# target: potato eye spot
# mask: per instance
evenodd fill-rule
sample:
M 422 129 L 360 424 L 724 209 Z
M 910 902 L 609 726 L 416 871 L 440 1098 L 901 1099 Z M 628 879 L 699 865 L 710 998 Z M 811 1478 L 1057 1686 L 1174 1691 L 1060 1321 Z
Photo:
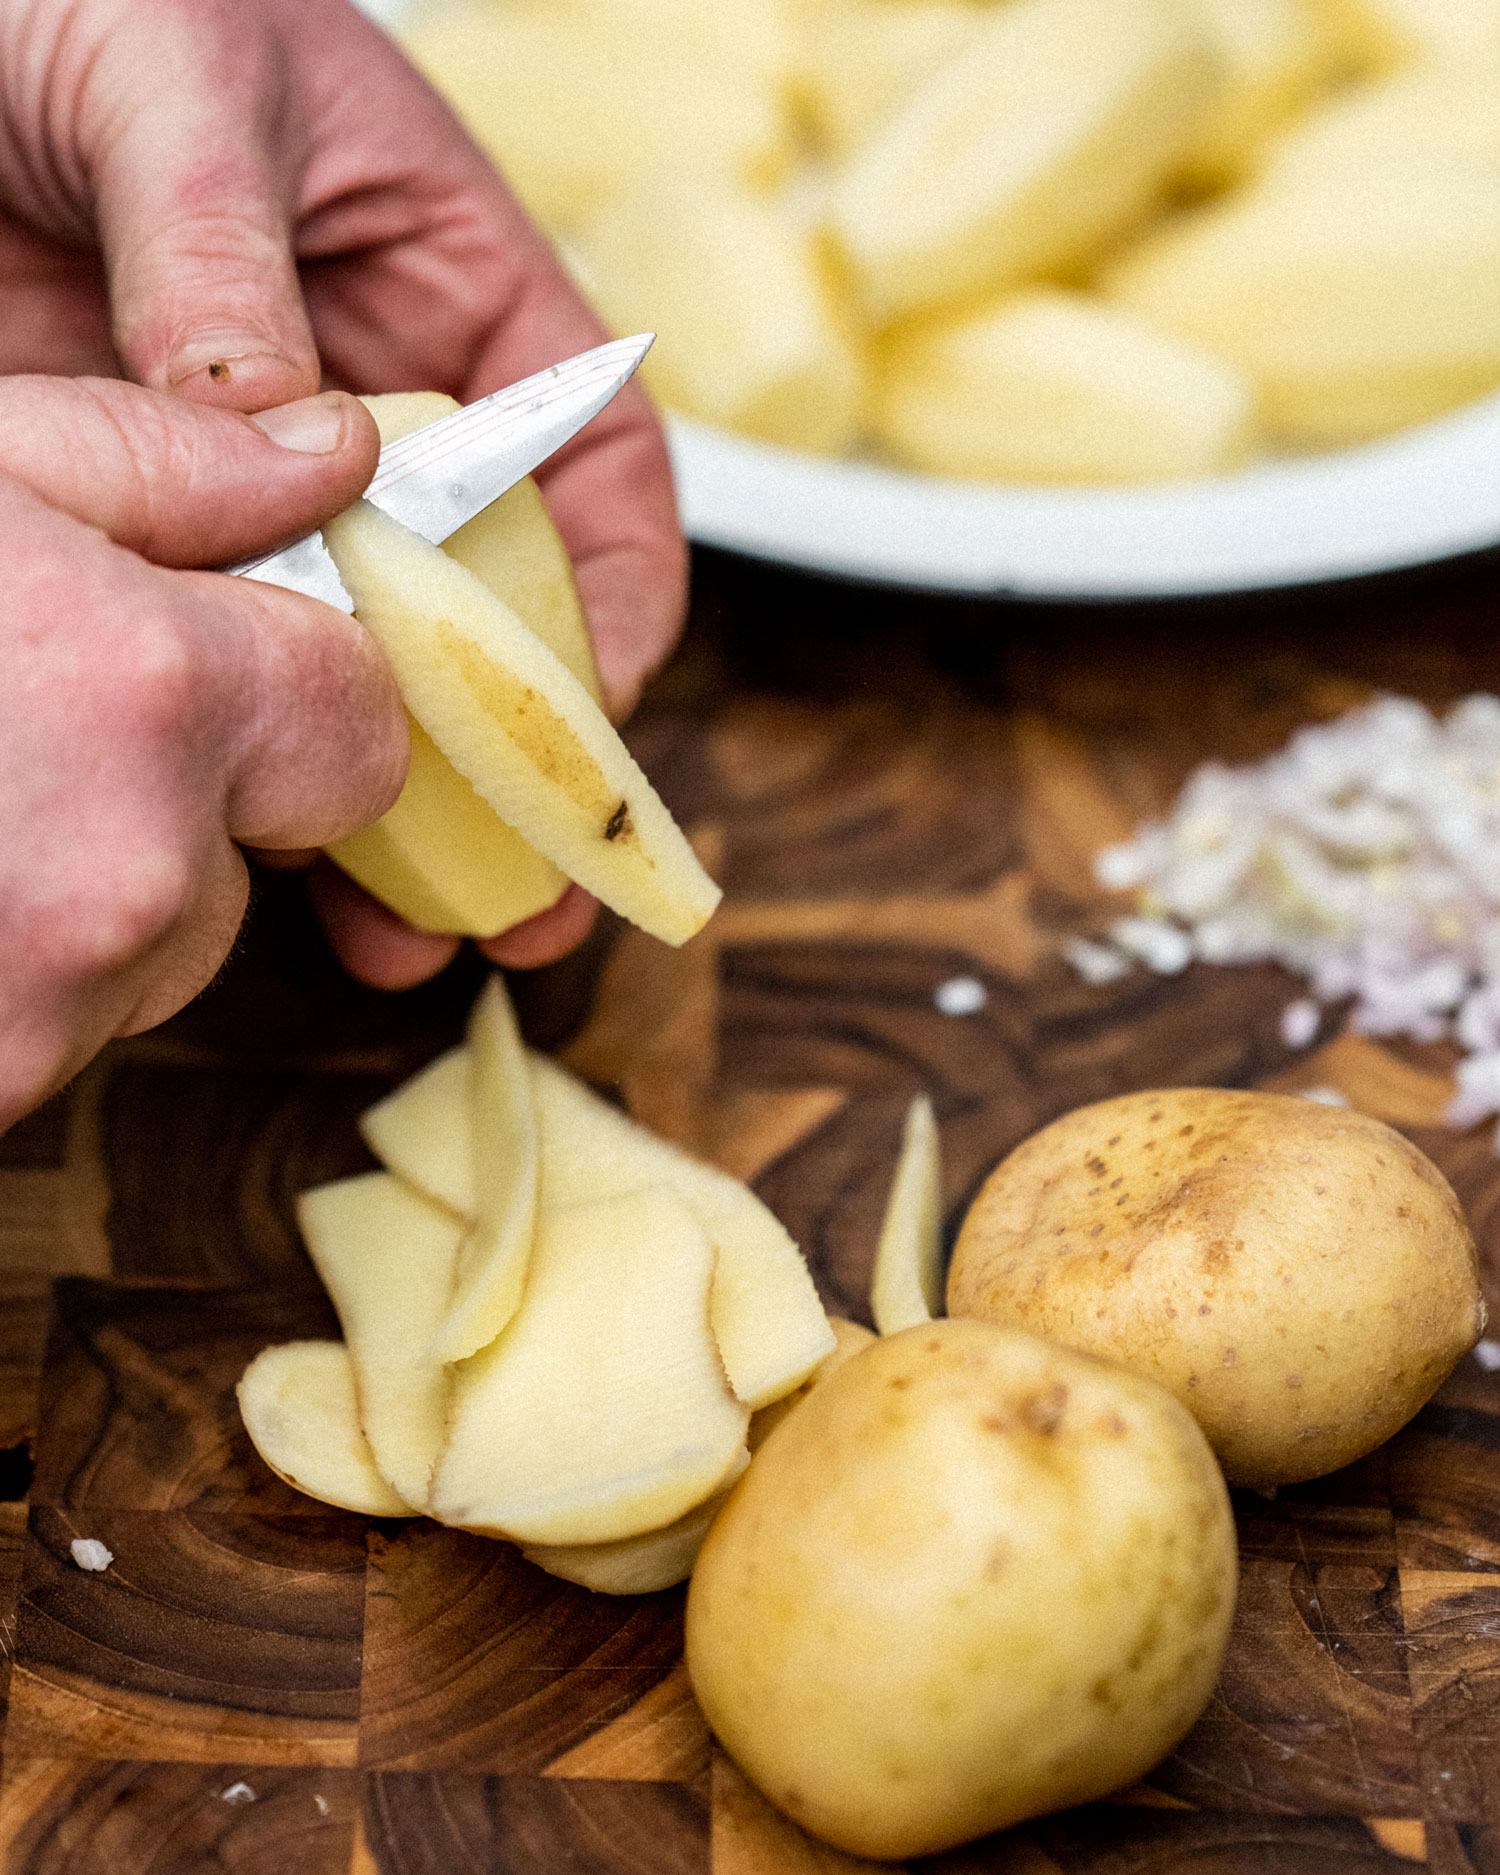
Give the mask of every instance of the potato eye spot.
M 623 799 L 614 810 L 605 826 L 604 837 L 607 842 L 612 842 L 630 832 L 631 826 L 627 802 Z

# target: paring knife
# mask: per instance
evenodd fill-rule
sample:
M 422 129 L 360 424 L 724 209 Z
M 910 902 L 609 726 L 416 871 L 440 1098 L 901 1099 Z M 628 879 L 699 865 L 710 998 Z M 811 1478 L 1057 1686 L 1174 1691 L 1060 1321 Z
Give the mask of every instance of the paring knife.
M 440 543 L 492 503 L 570 439 L 614 397 L 635 372 L 656 335 L 640 334 L 594 348 L 494 393 L 383 449 L 364 498 L 435 545 Z M 225 568 L 230 575 L 253 578 L 312 596 L 349 614 L 354 608 L 317 530 L 275 552 Z

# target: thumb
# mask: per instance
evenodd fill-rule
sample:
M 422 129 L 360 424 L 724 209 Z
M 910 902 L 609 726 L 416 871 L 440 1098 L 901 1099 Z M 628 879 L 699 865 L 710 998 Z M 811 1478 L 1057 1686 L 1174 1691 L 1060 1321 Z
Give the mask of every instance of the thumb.
M 166 567 L 222 566 L 299 537 L 347 507 L 367 485 L 378 459 L 379 437 L 374 421 L 357 399 L 335 391 L 251 416 L 201 407 L 115 380 L 20 376 L 0 380 L 0 476 L 25 485 L 52 507 L 100 529 L 117 542 Z
M 278 55 L 261 6 L 210 2 L 206 5 L 144 7 L 133 13 L 125 47 L 96 78 L 95 110 L 115 133 L 101 142 L 95 170 L 97 224 L 109 275 L 116 348 L 127 372 L 142 384 L 233 409 L 257 410 L 311 395 L 320 387 L 320 368 L 300 289 L 290 237 L 299 138 L 289 62 Z M 143 69 L 154 73 L 148 96 L 139 79 Z

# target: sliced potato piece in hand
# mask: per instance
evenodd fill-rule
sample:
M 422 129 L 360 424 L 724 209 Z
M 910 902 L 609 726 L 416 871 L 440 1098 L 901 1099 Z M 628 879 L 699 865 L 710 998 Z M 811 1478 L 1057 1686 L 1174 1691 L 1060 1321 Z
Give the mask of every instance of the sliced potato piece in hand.
M 597 1545 L 522 1545 L 522 1555 L 546 1572 L 599 1593 L 634 1595 L 659 1591 L 687 1579 L 711 1524 L 750 1457 L 747 1450 L 721 1489 L 666 1527 L 614 1543 Z
M 955 58 L 923 84 L 846 170 L 834 193 L 834 224 L 871 317 L 882 323 L 956 298 L 1077 265 L 1141 217 L 1183 156 L 1222 83 L 1223 71 L 1211 43 L 1188 14 L 1164 0 L 1014 0 L 996 9 Z
M 368 1515 L 403 1517 L 414 1513 L 380 1473 L 360 1423 L 352 1366 L 343 1343 L 307 1340 L 265 1349 L 248 1367 L 236 1388 L 241 1414 L 252 1442 L 269 1467 L 294 1488 L 323 1502 Z
M 932 1321 L 941 1309 L 941 1165 L 939 1136 L 930 1099 L 921 1094 L 912 1100 L 904 1125 L 902 1145 L 878 1241 L 871 1292 L 872 1313 L 881 1336 Z
M 358 1394 L 359 1417 L 380 1471 L 409 1505 L 425 1508 L 432 1468 L 445 1436 L 450 1374 L 429 1350 L 448 1309 L 463 1224 L 389 1173 L 377 1172 L 335 1182 L 301 1193 L 297 1203 L 298 1217 L 312 1260 L 330 1295 L 344 1329 Z
M 567 552 L 534 479 L 526 476 L 441 544 L 443 553 L 470 569 L 554 651 L 597 700 L 602 698 L 592 643 Z M 362 399 L 376 420 L 383 446 L 420 430 L 461 408 L 455 400 L 439 391 L 372 395 Z
M 1246 376 L 1215 356 L 1080 293 L 1037 288 L 946 320 L 923 322 L 893 333 L 881 348 L 873 418 L 876 433 L 895 457 L 929 473 L 1035 482 L 1142 482 L 1186 478 L 1226 470 L 1246 458 L 1254 436 L 1253 387 Z
M 358 1126 L 366 1144 L 391 1172 L 464 1219 L 472 1219 L 475 1208 L 469 1053 L 460 1045 L 445 1052 L 361 1115 Z
M 451 1303 L 431 1350 L 442 1361 L 457 1361 L 475 1353 L 499 1335 L 520 1305 L 532 1243 L 538 1191 L 538 1143 L 528 1060 L 501 976 L 491 975 L 471 1013 L 467 1036 L 470 1077 L 469 1109 L 475 1202 L 473 1223 L 458 1252 Z
M 1226 358 L 1256 381 L 1266 427 L 1285 441 L 1319 447 L 1356 442 L 1425 420 L 1500 385 L 1500 177 L 1458 154 L 1414 149 L 1368 152 L 1360 159 L 1276 179 L 1171 225 L 1120 261 L 1105 281 L 1108 292 L 1135 315 Z
M 500 819 L 464 776 L 454 769 L 414 719 L 409 719 L 411 759 L 402 793 L 385 815 L 368 827 L 328 846 L 327 854 L 362 887 L 419 930 L 490 938 L 554 905 L 568 886 L 567 876 Z
M 567 888 L 566 874 L 524 841 L 450 764 L 416 721 L 410 721 L 411 761 L 405 786 L 395 805 L 376 823 L 328 847 L 329 855 L 367 890 L 419 929 L 482 937 L 494 935 L 552 906 Z M 442 544 L 442 552 L 477 574 L 562 660 L 598 701 L 601 693 L 590 640 L 567 554 L 534 483 L 528 476 Z M 384 445 L 414 432 L 459 408 L 443 393 L 419 392 L 367 397 Z
M 729 1390 L 710 1330 L 707 1308 L 715 1253 L 697 1220 L 672 1192 L 659 1188 L 545 1213 L 539 1218 L 523 1305 L 499 1340 L 456 1370 L 448 1440 L 435 1472 L 429 1508 L 440 1520 L 536 1544 L 610 1543 L 671 1523 L 720 1487 L 743 1449 L 749 1414 Z
M 531 1056 L 542 1165 L 541 1205 L 545 1209 L 667 1184 L 690 1209 L 718 1252 L 711 1301 L 712 1329 L 733 1391 L 750 1408 L 759 1408 L 794 1388 L 833 1347 L 833 1335 L 800 1251 L 774 1215 L 743 1183 L 648 1133 L 546 1057 Z
M 327 525 L 323 533 L 360 618 L 385 650 L 408 707 L 443 753 L 509 825 L 611 907 L 668 943 L 682 943 L 705 923 L 722 896 L 584 685 L 480 580 L 414 533 L 362 500 Z

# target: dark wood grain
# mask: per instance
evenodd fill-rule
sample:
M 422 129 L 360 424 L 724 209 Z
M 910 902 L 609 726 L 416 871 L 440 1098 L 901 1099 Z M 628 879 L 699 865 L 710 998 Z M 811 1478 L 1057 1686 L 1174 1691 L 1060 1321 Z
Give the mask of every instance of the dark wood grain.
M 482 1769 L 499 1773 L 539 1772 L 642 1699 L 671 1672 L 682 1651 L 680 1593 L 625 1598 L 597 1596 L 544 1574 L 509 1545 L 419 1522 L 373 1541 L 367 1601 L 360 1757 L 365 1766 L 413 1770 Z
M 340 1512 L 281 1517 L 208 1511 L 64 1510 L 35 1505 L 30 1513 L 6 1732 L 7 1753 L 48 1758 L 240 1759 L 269 1764 L 353 1765 L 356 1756 L 364 1601 L 365 1547 L 363 1521 Z M 116 1558 L 104 1573 L 85 1572 L 72 1559 L 70 1544 L 80 1536 L 102 1540 Z
M 216 987 L 161 1030 L 116 1046 L 72 1088 L 0 1141 L 0 1486 L 26 1466 L 5 1448 L 36 1435 L 30 1506 L 0 1502 L 0 1689 L 10 1680 L 0 1800 L 0 1875 L 870 1875 L 780 1819 L 715 1749 L 680 1668 L 682 1593 L 612 1601 L 546 1578 L 507 1547 L 430 1525 L 368 1524 L 298 1497 L 248 1447 L 233 1402 L 239 1372 L 265 1344 L 336 1330 L 294 1230 L 296 1190 L 369 1164 L 354 1125 L 361 1107 L 457 1039 L 483 969 L 471 955 L 410 996 L 384 996 L 349 983 L 326 952 L 296 880 L 266 876 L 238 953 Z M 1284 1047 L 1277 1020 L 1299 986 L 1275 968 L 1188 971 L 1089 989 L 1061 963 L 1059 944 L 1113 915 L 1091 875 L 1094 850 L 1165 806 L 1199 759 L 1250 760 L 1385 686 L 1441 703 L 1500 682 L 1500 567 L 1483 564 L 1365 588 L 1200 608 L 1041 609 L 936 603 L 849 591 L 700 557 L 696 626 L 631 730 L 637 752 L 728 891 L 704 936 L 674 953 L 607 920 L 575 959 L 513 984 L 525 1029 L 657 1129 L 749 1177 L 803 1243 L 829 1306 L 865 1318 L 873 1244 L 910 1095 L 927 1090 L 941 1120 L 949 1233 L 991 1164 L 1032 1129 L 1077 1103 L 1152 1084 L 1334 1085 L 1361 1108 L 1404 1127 L 1451 1177 L 1478 1236 L 1490 1305 L 1500 1320 L 1500 1166 L 1487 1133 L 1444 1130 L 1450 1055 L 1340 1035 L 1337 1011 L 1308 1052 Z M 1390 1447 L 1331 1479 L 1237 1502 L 1244 1587 L 1224 1674 L 1204 1719 L 1164 1764 L 1115 1802 L 1033 1824 L 920 1865 L 932 1875 L 1388 1875 L 1424 1862 L 1436 1875 L 1500 1875 L 1500 1380 L 1469 1360 Z M 933 991 L 956 973 L 980 978 L 986 1007 L 960 1020 L 939 1013 Z M 73 1565 L 72 1536 L 101 1537 L 117 1559 L 101 1577 Z

